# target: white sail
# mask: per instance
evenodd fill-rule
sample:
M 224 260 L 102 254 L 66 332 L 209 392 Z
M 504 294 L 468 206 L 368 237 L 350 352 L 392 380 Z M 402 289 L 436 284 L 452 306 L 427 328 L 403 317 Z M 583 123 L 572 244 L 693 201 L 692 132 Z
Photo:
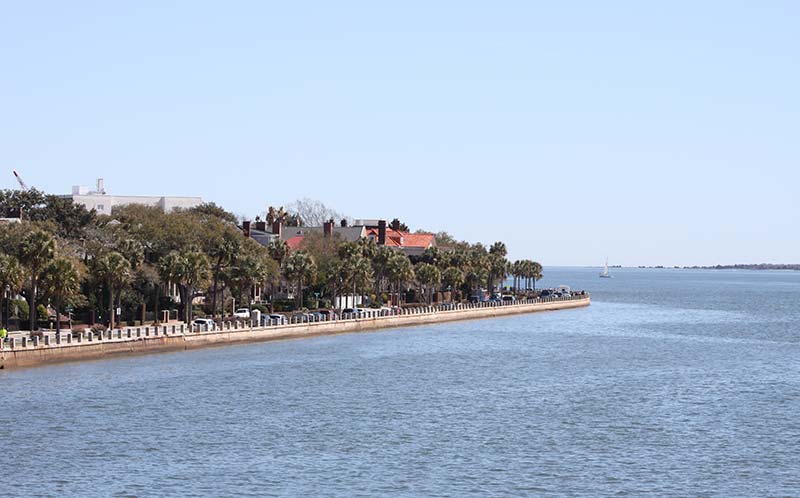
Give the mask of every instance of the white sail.
M 608 263 L 608 259 L 606 259 L 606 260 L 603 271 L 598 275 L 602 278 L 611 278 L 611 276 L 609 272 Z

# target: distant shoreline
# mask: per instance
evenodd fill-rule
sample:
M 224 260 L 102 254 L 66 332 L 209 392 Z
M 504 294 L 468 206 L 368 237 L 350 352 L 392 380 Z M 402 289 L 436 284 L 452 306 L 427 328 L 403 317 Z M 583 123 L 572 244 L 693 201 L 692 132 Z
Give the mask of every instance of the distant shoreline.
M 648 266 L 642 265 L 634 267 L 613 266 L 608 268 L 625 268 L 648 269 L 683 269 L 716 270 L 750 270 L 765 271 L 769 270 L 790 271 L 800 271 L 800 264 L 736 264 L 732 265 L 724 265 L 702 266 L 697 265 L 691 266 L 666 266 L 662 265 Z

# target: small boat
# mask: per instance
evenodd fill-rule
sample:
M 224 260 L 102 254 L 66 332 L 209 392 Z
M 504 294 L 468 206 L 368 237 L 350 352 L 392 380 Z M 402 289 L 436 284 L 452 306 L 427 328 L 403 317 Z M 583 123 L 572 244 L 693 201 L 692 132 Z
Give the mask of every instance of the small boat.
M 610 275 L 608 265 L 608 261 L 607 258 L 603 270 L 599 275 L 600 278 L 612 278 L 611 273 Z

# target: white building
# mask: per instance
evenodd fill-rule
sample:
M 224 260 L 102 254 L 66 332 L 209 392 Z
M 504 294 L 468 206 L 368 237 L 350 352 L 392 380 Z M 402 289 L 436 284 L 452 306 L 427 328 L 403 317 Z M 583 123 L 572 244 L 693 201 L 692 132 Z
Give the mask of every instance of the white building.
M 103 178 L 97 180 L 96 190 L 90 191 L 88 187 L 82 186 L 72 186 L 72 194 L 63 197 L 71 198 L 74 203 L 84 205 L 88 210 L 95 209 L 98 214 L 111 215 L 112 207 L 131 204 L 139 204 L 159 207 L 166 212 L 171 211 L 176 208 L 188 209 L 204 203 L 201 197 L 151 196 L 110 195 L 105 192 Z

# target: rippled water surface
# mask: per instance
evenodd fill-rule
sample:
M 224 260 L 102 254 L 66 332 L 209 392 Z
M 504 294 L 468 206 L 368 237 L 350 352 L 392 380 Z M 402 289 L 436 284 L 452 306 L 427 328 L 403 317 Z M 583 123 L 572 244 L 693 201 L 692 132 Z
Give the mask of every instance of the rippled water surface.
M 151 355 L 13 371 L 0 371 L 0 494 L 5 497 L 223 496 L 800 496 L 800 273 L 650 270 L 615 270 L 613 280 L 597 279 L 597 269 L 548 269 L 544 285 L 570 284 L 593 292 L 591 308 L 358 334 Z

